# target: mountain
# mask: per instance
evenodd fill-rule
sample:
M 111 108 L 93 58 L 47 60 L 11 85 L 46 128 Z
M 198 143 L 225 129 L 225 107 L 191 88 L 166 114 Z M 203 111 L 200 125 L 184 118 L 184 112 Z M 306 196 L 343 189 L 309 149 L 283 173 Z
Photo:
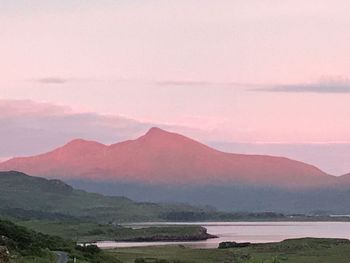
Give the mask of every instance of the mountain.
M 0 171 L 15 170 L 38 176 L 71 180 L 90 180 L 98 182 L 117 182 L 165 185 L 229 185 L 243 184 L 259 186 L 275 186 L 285 188 L 325 187 L 336 183 L 336 178 L 325 173 L 319 169 L 311 165 L 281 157 L 235 154 L 221 152 L 184 136 L 162 130 L 158 128 L 153 128 L 140 138 L 110 145 L 106 145 L 96 142 L 78 139 L 70 142 L 64 146 L 47 153 L 31 157 L 15 158 L 0 164 Z
M 15 158 L 0 164 L 0 170 L 18 170 L 32 175 L 63 180 L 76 188 L 111 196 L 124 196 L 140 202 L 173 203 L 184 203 L 204 207 L 213 207 L 225 211 L 232 211 L 294 213 L 350 214 L 350 176 L 334 177 L 311 165 L 281 157 L 225 153 L 211 148 L 184 136 L 156 128 L 152 128 L 144 135 L 137 139 L 109 145 L 78 139 L 50 152 L 32 157 Z M 41 210 L 46 208 L 51 212 L 60 213 L 68 209 L 70 213 L 89 216 L 89 209 L 81 208 L 93 203 L 91 208 L 98 217 L 117 217 L 123 220 L 127 218 L 136 221 L 158 217 L 166 211 L 178 208 L 171 208 L 157 204 L 153 206 L 148 203 L 144 206 L 125 198 L 94 195 L 61 186 L 65 194 L 57 196 L 51 193 L 51 184 L 62 181 L 50 181 L 50 185 L 45 185 L 34 191 L 46 193 L 41 195 L 49 202 L 40 202 L 39 196 L 29 195 L 23 199 L 22 207 L 31 204 L 42 203 Z M 106 200 L 111 203 L 112 209 L 106 209 Z M 120 207 L 125 207 L 120 214 L 116 214 Z M 1 192 L 6 193 L 6 187 L 2 190 L 0 185 Z M 195 209 L 189 206 L 181 209 Z M 10 208 L 12 202 L 6 202 Z
M 343 175 L 338 177 L 339 182 L 343 185 L 350 185 L 350 173 Z
M 77 190 L 63 182 L 58 180 L 50 180 L 42 178 L 29 176 L 19 172 L 11 171 L 9 172 L 0 172 L 0 215 L 12 216 L 17 218 L 44 219 L 67 219 L 71 220 L 80 218 L 92 221 L 106 222 L 111 221 L 141 221 L 158 220 L 168 213 L 181 212 L 202 212 L 205 210 L 182 204 L 169 204 L 141 203 L 133 201 L 127 198 L 118 196 L 110 197 L 98 194 L 90 193 L 85 191 Z

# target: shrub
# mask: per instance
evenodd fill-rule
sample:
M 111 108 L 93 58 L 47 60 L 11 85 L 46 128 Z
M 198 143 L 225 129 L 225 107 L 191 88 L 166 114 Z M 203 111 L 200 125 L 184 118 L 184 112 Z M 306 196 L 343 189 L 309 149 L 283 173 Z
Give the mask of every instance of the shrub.
M 220 243 L 218 248 L 221 249 L 233 248 L 237 248 L 246 247 L 250 245 L 252 243 L 247 242 L 241 243 L 233 242 L 225 241 L 227 242 L 222 242 Z

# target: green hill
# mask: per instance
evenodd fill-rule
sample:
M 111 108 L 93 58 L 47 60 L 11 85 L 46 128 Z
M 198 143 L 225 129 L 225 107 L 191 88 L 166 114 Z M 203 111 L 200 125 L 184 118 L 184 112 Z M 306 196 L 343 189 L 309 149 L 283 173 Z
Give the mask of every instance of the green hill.
M 160 220 L 165 214 L 180 212 L 203 212 L 203 209 L 193 207 L 188 205 L 176 204 L 161 204 L 136 202 L 124 197 L 111 197 L 90 193 L 75 189 L 59 180 L 51 180 L 29 176 L 19 172 L 12 171 L 8 172 L 0 172 L 0 215 L 6 215 L 12 217 L 18 217 L 22 219 L 73 219 L 78 218 L 90 221 L 107 222 L 120 222 Z

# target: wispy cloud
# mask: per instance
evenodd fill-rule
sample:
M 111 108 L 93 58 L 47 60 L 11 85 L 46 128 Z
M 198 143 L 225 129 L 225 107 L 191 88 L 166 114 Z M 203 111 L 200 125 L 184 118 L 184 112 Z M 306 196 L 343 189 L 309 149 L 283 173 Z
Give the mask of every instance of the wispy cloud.
M 46 77 L 44 78 L 40 78 L 32 80 L 36 82 L 38 83 L 47 84 L 64 84 L 70 81 L 71 81 L 71 79 L 59 77 Z
M 31 82 L 33 82 L 41 84 L 47 84 L 58 85 L 67 84 L 73 82 L 98 82 L 102 81 L 100 79 L 92 78 L 72 78 L 56 76 L 47 76 L 49 77 L 35 78 L 31 79 L 27 79 L 26 81 Z M 117 81 L 122 81 L 118 79 Z
M 254 87 L 258 87 L 259 85 L 251 83 L 230 82 L 225 82 L 205 81 L 200 80 L 196 81 L 192 81 L 174 80 L 170 80 L 168 81 L 160 81 L 156 82 L 157 85 L 162 86 L 190 86 L 194 87 L 199 86 L 197 87 L 206 86 L 218 86 L 237 87 L 249 87 L 253 88 Z
M 206 86 L 215 84 L 213 82 L 199 81 L 175 81 L 170 80 L 172 81 L 164 81 L 156 82 L 157 85 L 162 86 L 201 86 L 205 85 Z
M 332 94 L 343 93 L 350 93 L 350 81 L 346 79 L 332 79 L 328 80 L 322 80 L 318 82 L 312 83 L 288 84 L 290 85 L 278 85 L 264 86 L 260 88 L 249 89 L 250 91 L 267 92 L 276 92 L 299 93 L 328 93 Z

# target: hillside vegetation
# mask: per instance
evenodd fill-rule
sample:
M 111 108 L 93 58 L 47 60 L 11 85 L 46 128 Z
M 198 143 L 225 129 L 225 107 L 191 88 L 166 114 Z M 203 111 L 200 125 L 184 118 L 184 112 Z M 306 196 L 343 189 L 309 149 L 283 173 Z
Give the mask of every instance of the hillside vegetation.
M 0 242 L 0 246 L 7 248 L 10 252 L 9 257 L 3 261 L 13 263 L 26 263 L 37 262 L 35 263 L 44 262 L 42 263 L 56 262 L 56 255 L 53 251 L 63 251 L 67 253 L 71 259 L 76 258 L 82 263 L 87 262 L 95 263 L 99 262 L 112 263 L 119 263 L 115 256 L 107 255 L 95 246 L 88 246 L 86 247 L 76 246 L 74 242 L 68 241 L 59 237 L 40 233 L 15 224 L 7 220 L 0 220 L 0 233 L 1 237 Z
M 25 218 L 50 219 L 74 219 L 103 222 L 118 221 L 116 222 L 146 221 L 159 220 L 167 214 L 177 212 L 203 212 L 203 209 L 183 204 L 161 204 L 136 202 L 124 197 L 111 197 L 90 193 L 75 189 L 59 180 L 49 180 L 42 178 L 29 176 L 22 173 L 12 171 L 10 172 L 0 172 L 0 214 Z

